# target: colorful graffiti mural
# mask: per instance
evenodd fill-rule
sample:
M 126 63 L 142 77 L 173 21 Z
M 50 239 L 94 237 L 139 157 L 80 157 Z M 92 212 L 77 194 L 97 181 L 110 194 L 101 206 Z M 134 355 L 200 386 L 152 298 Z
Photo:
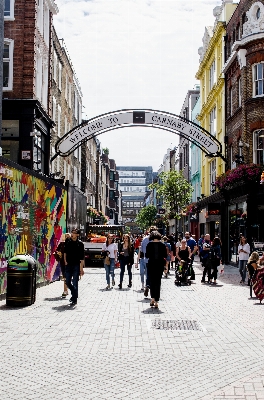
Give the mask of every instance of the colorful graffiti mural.
M 40 282 L 47 280 L 52 281 L 58 278 L 59 274 L 59 269 L 53 254 L 62 238 L 62 234 L 66 232 L 66 214 L 67 192 L 61 187 L 35 177 L 30 174 L 1 162 L 0 163 L 0 294 L 6 292 L 6 278 L 7 262 L 9 258 L 17 254 L 30 254 L 37 260 L 37 281 Z

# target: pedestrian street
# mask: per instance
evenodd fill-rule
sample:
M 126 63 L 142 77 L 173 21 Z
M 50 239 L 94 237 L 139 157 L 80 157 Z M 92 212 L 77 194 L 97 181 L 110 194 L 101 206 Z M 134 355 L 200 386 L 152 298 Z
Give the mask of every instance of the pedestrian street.
M 59 281 L 37 289 L 37 301 L 32 306 L 21 308 L 7 308 L 4 300 L 0 302 L 1 361 L 1 400 L 28 400 L 137 399 L 218 400 L 223 399 L 264 400 L 264 305 L 254 298 L 249 299 L 249 287 L 239 285 L 240 277 L 237 268 L 226 265 L 224 275 L 219 277 L 217 285 L 201 284 L 201 265 L 195 261 L 196 281 L 190 286 L 175 287 L 173 270 L 167 279 L 162 279 L 161 298 L 158 310 L 149 307 L 150 298 L 145 299 L 141 289 L 139 270 L 133 267 L 133 288 L 127 288 L 128 278 L 126 273 L 122 291 L 118 289 L 120 269 L 116 269 L 116 287 L 106 291 L 105 271 L 101 268 L 85 268 L 85 273 L 79 284 L 79 297 L 77 307 L 69 306 L 69 298 L 62 299 L 63 282 Z

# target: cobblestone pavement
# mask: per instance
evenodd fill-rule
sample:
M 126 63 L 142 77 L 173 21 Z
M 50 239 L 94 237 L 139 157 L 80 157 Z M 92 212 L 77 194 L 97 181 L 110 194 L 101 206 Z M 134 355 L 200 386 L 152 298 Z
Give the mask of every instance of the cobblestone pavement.
M 255 298 L 249 299 L 249 287 L 239 285 L 238 268 L 227 267 L 217 286 L 201 284 L 201 270 L 199 263 L 195 263 L 196 279 L 194 285 L 178 287 L 174 285 L 173 273 L 166 279 L 162 279 L 160 310 L 151 309 L 140 288 L 139 270 L 133 269 L 133 287 L 120 290 L 116 287 L 106 292 L 104 269 L 85 268 L 85 275 L 79 283 L 80 292 L 78 305 L 73 308 L 68 304 L 68 299 L 61 299 L 62 281 L 37 289 L 37 302 L 29 308 L 7 308 L 4 301 L 0 301 L 0 349 L 1 359 L 0 386 L 1 400 L 20 400 L 43 399 L 47 400 L 118 399 L 169 399 L 218 400 L 222 399 L 249 400 L 264 400 L 264 307 Z M 119 270 L 115 270 L 117 284 Z

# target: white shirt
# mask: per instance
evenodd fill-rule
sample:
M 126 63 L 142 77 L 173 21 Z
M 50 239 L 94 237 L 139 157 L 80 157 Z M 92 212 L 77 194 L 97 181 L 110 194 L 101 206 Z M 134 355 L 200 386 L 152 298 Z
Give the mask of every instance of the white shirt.
M 116 258 L 115 251 L 117 251 L 117 244 L 115 243 L 111 243 L 107 248 L 106 243 L 104 243 L 102 249 L 102 251 L 108 251 L 110 253 L 109 256 L 111 258 Z
M 250 253 L 250 247 L 248 243 L 247 243 L 243 245 L 239 244 L 238 248 L 238 252 L 239 260 L 248 260 Z M 239 252 L 240 249 L 242 249 L 246 252 Z

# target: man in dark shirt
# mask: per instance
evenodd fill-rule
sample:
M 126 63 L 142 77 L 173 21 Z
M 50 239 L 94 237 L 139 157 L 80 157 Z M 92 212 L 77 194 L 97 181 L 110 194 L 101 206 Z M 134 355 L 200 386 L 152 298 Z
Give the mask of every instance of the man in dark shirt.
M 71 238 L 65 242 L 64 256 L 65 264 L 65 269 L 66 283 L 67 287 L 71 290 L 71 294 L 72 296 L 70 300 L 71 304 L 73 305 L 77 304 L 78 292 L 78 285 L 79 275 L 84 275 L 84 245 L 78 238 L 79 233 L 77 229 L 72 229 L 71 234 Z

